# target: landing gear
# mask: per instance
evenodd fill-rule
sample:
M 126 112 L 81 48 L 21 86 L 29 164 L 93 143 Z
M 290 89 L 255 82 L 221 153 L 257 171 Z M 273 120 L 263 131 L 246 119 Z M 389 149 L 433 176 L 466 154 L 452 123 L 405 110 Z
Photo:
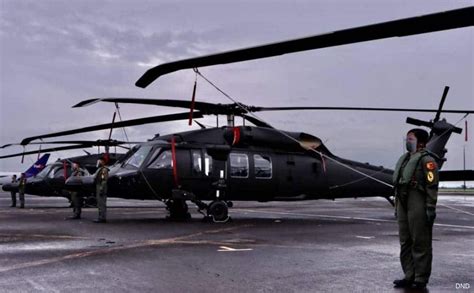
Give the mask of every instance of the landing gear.
M 213 222 L 217 222 L 224 223 L 230 220 L 230 218 L 228 215 L 228 207 L 232 206 L 232 203 L 229 204 L 224 201 L 217 200 L 210 203 L 207 209 L 207 216 L 213 220 Z
M 187 205 L 185 200 L 174 199 L 172 200 L 168 200 L 166 203 L 167 209 L 169 213 L 167 217 L 168 219 L 173 220 L 187 220 L 191 218 L 191 214 L 188 211 L 188 205 Z
M 192 200 L 197 206 L 200 213 L 204 215 L 203 221 L 206 222 L 224 223 L 229 221 L 232 219 L 228 215 L 228 208 L 233 206 L 233 203 L 230 201 L 223 201 L 219 200 L 213 201 L 209 204 L 206 204 L 199 200 Z

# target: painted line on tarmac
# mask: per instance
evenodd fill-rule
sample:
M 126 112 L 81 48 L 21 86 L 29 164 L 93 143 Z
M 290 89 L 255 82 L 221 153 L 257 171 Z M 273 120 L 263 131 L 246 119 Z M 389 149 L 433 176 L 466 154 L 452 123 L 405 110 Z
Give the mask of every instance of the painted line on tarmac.
M 323 215 L 317 214 L 295 213 L 288 212 L 268 211 L 255 210 L 245 209 L 239 209 L 233 209 L 237 211 L 256 213 L 275 214 L 282 215 L 303 216 L 308 217 L 324 218 L 335 219 L 354 220 L 358 220 L 374 222 L 384 222 L 397 224 L 397 220 L 391 220 L 379 219 L 369 218 L 355 217 L 341 216 Z M 457 225 L 445 224 L 435 223 L 434 226 L 454 228 L 474 229 L 474 226 Z
M 12 234 L 2 233 L 1 232 L 0 237 L 9 237 L 28 238 L 37 238 L 56 239 L 90 239 L 92 238 L 76 236 L 64 235 L 53 235 L 33 234 Z
M 31 262 L 17 264 L 0 268 L 0 273 L 3 273 L 15 270 L 24 269 L 60 262 L 69 260 L 86 258 L 87 257 L 104 255 L 115 252 L 131 249 L 155 246 L 170 244 L 173 244 L 179 241 L 211 233 L 215 233 L 226 232 L 252 226 L 254 226 L 250 224 L 246 225 L 241 225 L 233 227 L 209 230 L 171 238 L 152 240 L 147 240 L 127 245 L 112 247 L 77 253 L 57 257 L 49 258 Z
M 473 216 L 474 216 L 474 214 L 463 210 L 459 209 L 443 204 L 439 204 L 437 205 L 445 207 L 449 209 L 450 209 L 466 214 Z
M 357 238 L 370 240 L 371 239 L 375 239 L 375 236 L 362 236 L 356 235 L 355 237 Z
M 45 284 L 45 286 L 44 286 L 38 282 L 34 281 L 30 279 L 26 279 L 27 282 L 31 285 L 32 285 L 33 289 L 37 291 L 46 292 L 60 292 L 60 291 L 49 286 Z
M 254 250 L 250 248 L 240 249 L 234 248 L 226 246 L 220 246 L 218 252 L 236 252 L 247 251 L 251 251 Z

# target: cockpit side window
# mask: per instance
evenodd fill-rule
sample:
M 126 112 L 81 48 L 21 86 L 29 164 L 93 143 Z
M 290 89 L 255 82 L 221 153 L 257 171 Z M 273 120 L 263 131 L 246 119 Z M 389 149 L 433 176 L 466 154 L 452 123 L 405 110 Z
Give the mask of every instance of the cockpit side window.
M 59 166 L 55 168 L 49 173 L 49 177 L 52 178 L 59 178 L 64 176 L 64 168 L 63 166 Z M 72 172 L 72 171 L 69 165 L 67 166 L 66 167 L 66 176 L 69 177 L 71 176 Z
M 172 169 L 173 167 L 172 157 L 171 150 L 165 150 L 153 161 L 148 165 L 148 168 L 155 169 Z
M 48 175 L 49 178 L 54 178 L 57 173 L 60 168 L 61 167 L 57 166 L 55 168 L 54 166 Z
M 142 146 L 124 163 L 124 167 L 125 166 L 129 165 L 138 168 L 140 167 L 151 150 L 152 146 Z
M 49 165 L 47 166 L 36 175 L 36 177 L 40 178 L 44 178 L 46 177 L 53 166 L 54 165 Z

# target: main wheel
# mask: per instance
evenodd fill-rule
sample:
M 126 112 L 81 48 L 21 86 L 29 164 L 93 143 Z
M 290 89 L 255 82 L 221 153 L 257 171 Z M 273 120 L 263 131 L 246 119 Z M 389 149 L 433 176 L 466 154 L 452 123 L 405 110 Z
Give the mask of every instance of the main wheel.
M 227 204 L 223 201 L 213 201 L 209 206 L 208 210 L 208 214 L 212 217 L 215 222 L 225 222 L 229 219 L 228 212 L 228 208 Z

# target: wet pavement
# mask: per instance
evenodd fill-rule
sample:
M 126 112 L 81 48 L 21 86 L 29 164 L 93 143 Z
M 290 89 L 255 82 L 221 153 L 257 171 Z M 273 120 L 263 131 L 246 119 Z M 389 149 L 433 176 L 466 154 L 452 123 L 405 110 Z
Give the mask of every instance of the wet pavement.
M 201 222 L 202 217 L 192 205 L 192 220 L 185 222 L 173 222 L 165 220 L 166 212 L 164 205 L 158 202 L 109 199 L 108 224 L 92 224 L 97 215 L 97 210 L 92 208 L 84 209 L 82 220 L 63 220 L 72 214 L 66 199 L 26 196 L 26 209 L 9 208 L 9 194 L 0 192 L 0 292 L 77 292 L 327 292 L 402 292 L 392 288 L 392 279 L 402 277 L 398 256 L 399 249 L 397 228 L 392 209 L 386 200 L 377 198 L 274 203 L 236 202 L 230 212 L 233 222 L 221 224 Z M 440 196 L 433 243 L 434 255 L 432 276 L 428 292 L 474 292 L 474 196 L 457 196 Z

